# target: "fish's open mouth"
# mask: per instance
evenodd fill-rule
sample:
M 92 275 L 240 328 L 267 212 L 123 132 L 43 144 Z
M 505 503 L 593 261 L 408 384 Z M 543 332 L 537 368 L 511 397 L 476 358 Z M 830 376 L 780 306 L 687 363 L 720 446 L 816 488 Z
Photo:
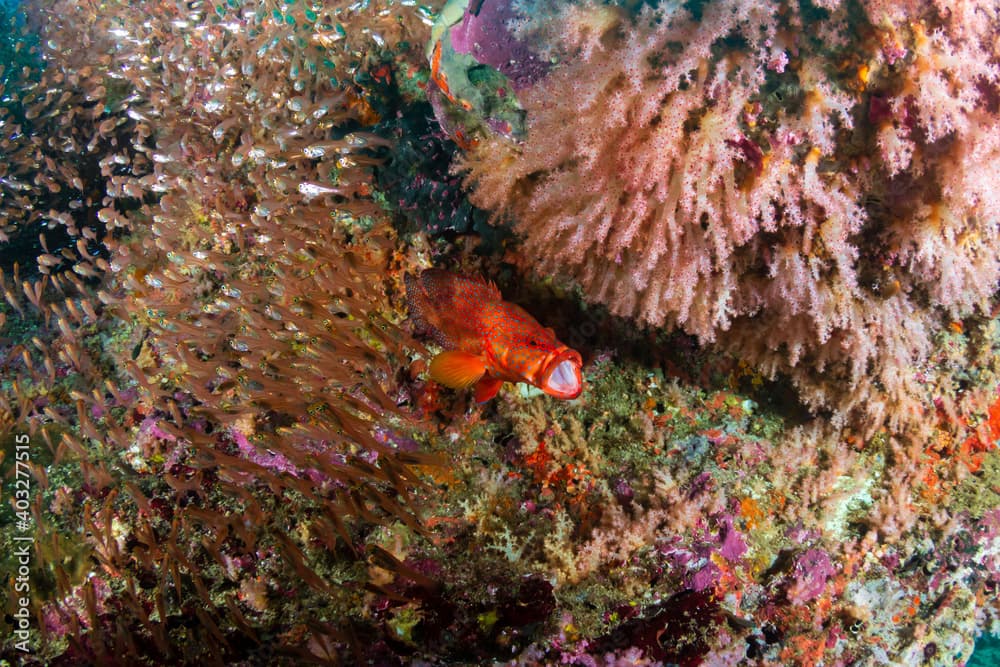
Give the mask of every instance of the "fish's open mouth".
M 549 370 L 544 377 L 541 387 L 545 392 L 557 398 L 568 399 L 576 398 L 582 392 L 583 384 L 581 369 L 582 361 L 578 353 L 572 350 L 565 350 L 548 365 Z

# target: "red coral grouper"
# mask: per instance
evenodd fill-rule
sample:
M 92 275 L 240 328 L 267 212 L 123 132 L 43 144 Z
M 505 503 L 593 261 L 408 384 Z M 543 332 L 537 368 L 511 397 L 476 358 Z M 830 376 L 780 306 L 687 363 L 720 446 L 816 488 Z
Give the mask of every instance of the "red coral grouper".
M 439 269 L 427 269 L 417 277 L 405 274 L 409 310 L 417 328 L 427 330 L 446 351 L 434 357 L 429 366 L 431 378 L 445 386 L 460 389 L 476 384 L 475 401 L 484 402 L 495 396 L 503 382 L 528 382 L 555 398 L 572 399 L 580 395 L 583 387 L 581 354 L 558 341 L 552 328 L 544 328 L 520 306 L 504 301 L 495 284 L 480 279 L 464 277 Z

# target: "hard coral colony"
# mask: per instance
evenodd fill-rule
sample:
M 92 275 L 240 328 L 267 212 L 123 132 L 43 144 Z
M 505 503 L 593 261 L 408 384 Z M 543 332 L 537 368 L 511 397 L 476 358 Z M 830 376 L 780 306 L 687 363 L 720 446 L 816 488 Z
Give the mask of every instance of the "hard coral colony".
M 856 2 L 450 2 L 443 7 L 401 2 L 148 2 L 0 4 L 7 31 L 0 39 L 0 290 L 0 432 L 4 489 L 19 489 L 2 507 L 3 659 L 16 664 L 941 664 L 968 662 L 978 633 L 1000 633 L 1000 321 L 996 179 L 1000 172 L 1000 7 L 988 2 Z M 474 210 L 451 185 L 464 172 L 470 198 L 515 235 L 485 233 Z M 447 212 L 432 213 L 432 183 L 448 183 Z M 476 405 L 436 385 L 475 388 Z M 415 333 L 427 333 L 445 350 L 432 357 Z M 505 381 L 532 384 L 542 392 L 500 388 Z

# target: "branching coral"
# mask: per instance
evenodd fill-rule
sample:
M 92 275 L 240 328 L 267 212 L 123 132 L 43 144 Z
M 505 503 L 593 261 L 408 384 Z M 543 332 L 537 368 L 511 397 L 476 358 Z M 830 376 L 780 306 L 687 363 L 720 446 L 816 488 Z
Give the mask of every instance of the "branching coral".
M 920 391 L 910 369 L 927 359 L 934 331 L 986 304 L 1000 279 L 1000 240 L 993 183 L 1000 174 L 997 101 L 1000 90 L 1000 57 L 996 44 L 997 7 L 992 3 L 965 3 L 959 12 L 928 3 L 823 3 L 824 10 L 722 0 L 681 6 L 671 2 L 636 13 L 569 5 L 530 36 L 548 43 L 560 63 L 547 78 L 518 94 L 528 116 L 528 138 L 518 146 L 500 138 L 487 141 L 463 160 L 475 204 L 512 216 L 523 239 L 522 262 L 538 271 L 566 276 L 582 286 L 586 297 L 648 324 L 678 326 L 706 341 L 720 341 L 767 374 L 789 373 L 810 405 L 861 415 L 870 424 L 908 421 Z

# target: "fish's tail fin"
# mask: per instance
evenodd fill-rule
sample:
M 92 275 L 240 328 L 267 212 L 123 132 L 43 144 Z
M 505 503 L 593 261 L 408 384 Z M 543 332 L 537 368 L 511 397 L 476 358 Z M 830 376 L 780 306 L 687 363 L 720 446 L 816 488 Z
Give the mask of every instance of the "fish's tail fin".
M 475 335 L 474 328 L 463 322 L 454 322 L 459 316 L 455 309 L 467 314 L 472 304 L 482 304 L 490 300 L 493 294 L 482 280 L 471 280 L 440 269 L 428 268 L 415 275 L 404 274 L 410 318 L 415 332 L 430 334 L 438 344 L 448 349 L 460 348 L 460 337 L 466 333 Z
M 423 274 L 415 275 L 408 272 L 404 274 L 404 283 L 406 290 L 406 297 L 410 320 L 414 335 L 429 335 L 439 344 L 446 347 L 454 347 L 449 338 L 433 324 L 433 316 L 434 310 L 427 292 L 427 286 Z
M 430 327 L 425 315 L 426 307 L 426 296 L 421 288 L 419 277 L 415 276 L 409 272 L 406 272 L 403 277 L 406 291 L 406 299 L 411 322 L 417 332 L 425 333 L 429 331 Z

